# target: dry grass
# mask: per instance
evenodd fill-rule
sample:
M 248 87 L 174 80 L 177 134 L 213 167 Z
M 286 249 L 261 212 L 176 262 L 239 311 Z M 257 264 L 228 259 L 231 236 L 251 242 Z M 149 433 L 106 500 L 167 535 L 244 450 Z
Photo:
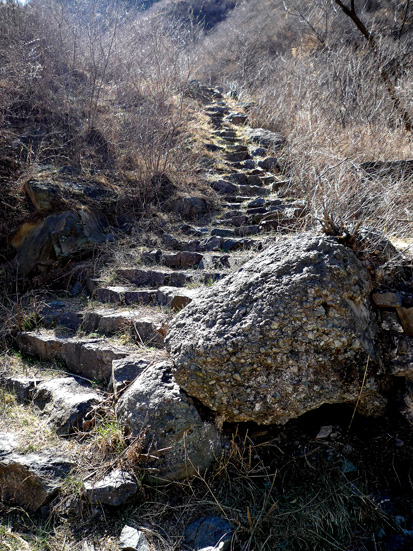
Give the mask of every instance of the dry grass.
M 38 452 L 54 450 L 56 454 L 66 455 L 73 458 L 78 456 L 81 448 L 76 441 L 70 440 L 65 440 L 58 437 L 55 432 L 51 429 L 46 416 L 42 416 L 35 407 L 29 404 L 24 405 L 17 402 L 15 397 L 16 396 L 0 387 L 0 432 L 12 432 L 18 440 L 19 444 L 17 451 L 24 454 L 32 452 Z
M 38 167 L 47 164 L 75 166 L 79 171 L 82 180 L 98 180 L 98 171 L 118 189 L 118 211 L 133 218 L 153 203 L 157 204 L 164 200 L 159 183 L 166 175 L 179 190 L 197 186 L 196 175 L 200 153 L 190 145 L 189 127 L 193 118 L 195 103 L 183 93 L 191 76 L 191 56 L 174 34 L 173 25 L 169 30 L 158 16 L 148 19 L 132 12 L 126 13 L 119 2 L 109 2 L 106 10 L 98 9 L 98 2 L 92 2 L 90 11 L 66 6 L 50 0 L 23 7 L 10 3 L 0 5 L 1 37 L 3 51 L 0 92 L 0 119 L 8 128 L 8 138 L 17 144 L 10 156 L 21 158 L 20 176 L 36 175 Z M 14 194 L 22 204 L 18 208 L 22 212 L 24 197 L 10 178 L 5 183 L 11 198 L 8 202 L 14 204 Z
M 209 35 L 176 36 L 158 13 L 157 19 L 125 18 L 113 10 L 103 16 L 111 24 L 105 32 L 92 15 L 88 34 L 78 17 L 52 2 L 45 12 L 42 2 L 29 9 L 1 6 L 2 30 L 19 28 L 20 33 L 1 32 L 9 76 L 0 75 L 0 119 L 14 125 L 11 133 L 17 138 L 21 133 L 18 117 L 47 127 L 40 144 L 31 141 L 22 148 L 21 157 L 33 167 L 50 159 L 59 164 L 75 163 L 85 179 L 103 178 L 125 194 L 117 207 L 142 222 L 143 233 L 124 240 L 95 258 L 96 273 L 110 260 L 113 268 L 138 264 L 143 247 L 157 245 L 158 236 L 174 219 L 162 205 L 161 174 L 168 176 L 179 192 L 193 194 L 205 191 L 198 174 L 207 167 L 221 168 L 216 159 L 201 148 L 211 132 L 206 118 L 197 116 L 198 104 L 185 96 L 185 87 L 195 68 L 204 79 L 237 89 L 241 98 L 252 98 L 251 123 L 285 133 L 288 146 L 279 154 L 282 167 L 291 184 L 281 193 L 305 198 L 309 206 L 305 226 L 351 236 L 353 232 L 366 225 L 404 245 L 410 243 L 413 198 L 411 180 L 366 178 L 359 166 L 362 161 L 411 157 L 411 136 L 406 134 L 375 73 L 374 61 L 357 36 L 333 15 L 324 28 L 315 11 L 304 13 L 316 27 L 314 32 L 295 15 L 290 17 L 278 1 L 241 2 L 230 18 Z M 228 519 L 235 530 L 231 549 L 245 551 L 354 550 L 387 549 L 392 536 L 403 534 L 395 519 L 406 514 L 411 488 L 411 434 L 398 418 L 393 425 L 357 432 L 361 421 L 356 415 L 351 437 L 335 427 L 335 440 L 319 442 L 293 425 L 259 436 L 228 429 L 223 455 L 212 470 L 182 484 L 157 485 L 145 478 L 144 434 L 132 443 L 115 420 L 113 402 L 109 397 L 90 430 L 60 441 L 32 407 L 18 405 L 11 394 L 1 390 L 0 395 L 0 429 L 19 433 L 23 451 L 58 445 L 79 456 L 79 464 L 46 520 L 39 515 L 30 518 L 20 511 L 5 510 L 0 528 L 0 542 L 7 550 L 54 551 L 84 551 L 86 543 L 102 551 L 116 551 L 121 527 L 126 523 L 143 529 L 154 548 L 164 551 L 180 550 L 185 526 L 202 516 L 216 515 Z M 118 464 L 132 471 L 141 485 L 137 497 L 117 511 L 90 507 L 82 496 L 82 480 L 89 475 L 99 477 Z M 411 108 L 412 77 L 407 39 L 392 41 L 384 9 L 376 14 L 384 32 L 381 43 L 389 65 L 396 59 L 405 63 L 402 73 L 396 76 L 401 99 Z M 4 303 L 4 315 L 14 328 L 37 322 L 32 313 L 26 318 L 19 302 Z M 28 366 L 19 357 L 6 355 L 3 360 L 14 373 L 34 373 L 43 368 L 39 363 Z M 73 497 L 80 506 L 74 519 L 66 507 Z M 388 494 L 396 505 L 393 512 L 385 509 Z M 301 2 L 288 2 L 292 10 L 304 9 Z M 35 42 L 31 50 L 26 37 L 33 33 Z M 367 23 L 374 24 L 373 14 L 365 13 Z M 14 206 L 19 200 L 18 190 L 13 188 Z M 30 299 L 27 308 L 37 311 Z
M 322 0 L 307 5 L 292 0 L 271 3 L 261 0 L 258 5 L 246 3 L 235 10 L 233 16 L 221 25 L 213 36 L 207 37 L 202 46 L 200 73 L 219 82 L 226 82 L 238 91 L 239 95 L 253 100 L 250 116 L 252 126 L 268 128 L 283 133 L 287 139 L 287 146 L 280 156 L 280 164 L 292 183 L 286 192 L 307 199 L 313 227 L 321 227 L 326 216 L 352 233 L 356 227 L 367 226 L 392 238 L 403 238 L 411 234 L 412 215 L 411 175 L 406 179 L 367 179 L 359 168 L 362 161 L 404 159 L 412 156 L 412 137 L 406 132 L 378 74 L 376 60 L 361 35 L 357 35 L 347 18 L 332 8 L 333 4 Z M 361 12 L 362 18 L 379 38 L 380 55 L 384 66 L 394 69 L 393 77 L 402 104 L 411 111 L 412 70 L 411 28 L 407 25 L 400 40 L 395 40 L 391 29 L 402 25 L 401 13 L 393 13 L 391 4 L 386 4 L 378 14 L 373 7 Z
M 193 521 L 203 516 L 218 516 L 229 521 L 234 531 L 230 549 L 246 551 L 305 550 L 369 550 L 375 540 L 378 549 L 384 549 L 391 534 L 404 533 L 398 526 L 397 513 L 386 510 L 386 500 L 380 496 L 391 495 L 401 485 L 408 484 L 409 468 L 405 473 L 403 464 L 410 464 L 411 436 L 401 425 L 396 432 L 404 447 L 394 447 L 391 435 L 393 429 L 374 421 L 371 426 L 356 416 L 351 435 L 345 433 L 351 414 L 350 410 L 341 413 L 342 424 L 334 424 L 334 434 L 329 441 L 317 441 L 314 436 L 318 430 L 320 420 L 334 419 L 332 412 L 321 414 L 314 420 L 293 422 L 282 428 L 252 429 L 225 427 L 224 453 L 208 473 L 200 473 L 191 480 L 181 483 L 158 484 L 145 476 L 146 438 L 144 433 L 131 441 L 116 422 L 112 400 L 107 400 L 90 432 L 80 432 L 60 443 L 60 448 L 77 458 L 77 468 L 66 481 L 62 492 L 51 506 L 51 513 L 47 520 L 37 515 L 30 517 L 20 511 L 5 509 L 0 534 L 10 547 L 22 537 L 31 550 L 61 551 L 67 548 L 81 550 L 84 542 L 94 543 L 101 551 L 117 550 L 117 540 L 124 523 L 142 529 L 153 546 L 161 551 L 175 551 L 181 548 L 184 530 Z M 115 512 L 109 508 L 91 507 L 83 495 L 83 481 L 104 476 L 109 471 L 119 466 L 134 474 L 139 484 L 138 495 Z M 27 446 L 34 437 L 49 449 L 55 445 L 56 438 L 30 408 L 17 405 L 10 394 L 3 394 L 4 410 L 0 420 L 10 430 L 17 431 Z M 394 467 L 391 473 L 384 468 L 390 461 Z M 34 451 L 29 447 L 21 451 Z

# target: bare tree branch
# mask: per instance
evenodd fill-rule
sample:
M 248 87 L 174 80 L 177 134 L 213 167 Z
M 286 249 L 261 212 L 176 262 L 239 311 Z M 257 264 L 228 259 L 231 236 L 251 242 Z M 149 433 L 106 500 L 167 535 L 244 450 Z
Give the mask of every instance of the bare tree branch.
M 378 63 L 378 68 L 380 76 L 386 87 L 389 95 L 397 112 L 399 113 L 403 121 L 405 129 L 408 133 L 412 133 L 412 122 L 409 114 L 406 109 L 402 106 L 400 99 L 397 94 L 395 86 L 383 65 L 380 52 L 374 35 L 366 27 L 356 12 L 354 0 L 351 0 L 351 6 L 350 8 L 340 0 L 334 0 L 335 2 L 342 10 L 354 23 L 368 43 L 375 56 Z

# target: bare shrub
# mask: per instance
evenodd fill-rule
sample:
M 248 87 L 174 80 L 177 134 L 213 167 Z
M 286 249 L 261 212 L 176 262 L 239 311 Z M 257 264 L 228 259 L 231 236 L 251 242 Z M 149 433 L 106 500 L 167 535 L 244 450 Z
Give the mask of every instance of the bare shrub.
M 355 58 L 347 56 L 343 46 L 342 51 L 321 55 L 317 58 L 297 58 L 284 65 L 278 64 L 277 77 L 260 93 L 252 116 L 255 124 L 283 130 L 287 136 L 288 145 L 284 153 L 283 164 L 290 177 L 293 190 L 309 200 L 315 220 L 323 220 L 325 212 L 331 213 L 341 227 L 355 228 L 362 222 L 387 233 L 404 235 L 410 231 L 408 223 L 411 198 L 410 188 L 403 179 L 368 180 L 358 167 L 361 161 L 385 158 L 404 158 L 410 154 L 410 140 L 401 127 L 392 126 L 388 123 L 396 118 L 384 89 L 372 86 L 361 77 L 368 69 L 370 58 Z M 344 59 L 350 59 L 350 63 L 344 63 Z
M 159 195 L 156 184 L 161 177 L 173 180 L 176 185 L 194 180 L 199 158 L 188 144 L 188 127 L 194 105 L 184 94 L 193 66 L 193 55 L 189 47 L 198 33 L 197 29 L 177 31 L 174 22 L 156 11 L 147 17 L 119 0 L 65 3 L 49 0 L 39 0 L 24 6 L 11 3 L 0 5 L 2 53 L 0 72 L 0 118 L 11 130 L 19 141 L 21 158 L 28 164 L 35 158 L 38 163 L 70 164 L 76 166 L 88 178 L 98 170 L 106 171 L 109 181 L 115 179 L 123 191 L 125 202 L 136 201 L 138 207 L 157 199 Z

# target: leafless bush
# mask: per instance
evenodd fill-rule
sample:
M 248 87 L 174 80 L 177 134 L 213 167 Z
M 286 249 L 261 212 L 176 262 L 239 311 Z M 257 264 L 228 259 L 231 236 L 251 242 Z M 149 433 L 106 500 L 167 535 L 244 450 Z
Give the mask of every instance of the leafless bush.
M 80 169 L 106 168 L 117 170 L 119 180 L 125 170 L 136 171 L 132 182 L 149 182 L 159 174 L 180 175 L 194 165 L 192 154 L 185 146 L 186 136 L 182 129 L 190 114 L 183 92 L 191 74 L 191 59 L 188 49 L 173 35 L 169 33 L 161 17 L 153 17 L 149 20 L 133 10 L 126 11 L 124 3 L 119 1 L 65 4 L 49 0 L 39 1 L 24 7 L 13 4 L 1 5 L 3 58 L 0 76 L 0 115 L 7 124 L 14 126 L 17 136 L 24 126 L 25 133 L 39 135 L 42 142 L 41 162 L 50 161 L 77 164 Z M 27 146 L 38 151 L 38 144 L 35 139 Z M 22 121 L 17 127 L 16 120 Z
M 411 229 L 405 221 L 412 217 L 406 211 L 411 200 L 410 187 L 402 180 L 366 180 L 365 176 L 358 168 L 361 161 L 385 158 L 402 158 L 410 155 L 410 140 L 401 127 L 396 125 L 397 120 L 385 90 L 366 81 L 363 77 L 369 70 L 370 56 L 354 57 L 348 54 L 343 46 L 339 52 L 321 54 L 317 57 L 300 57 L 278 65 L 277 76 L 259 94 L 253 115 L 255 125 L 281 129 L 286 133 L 288 145 L 285 151 L 283 163 L 290 176 L 295 192 L 307 197 L 312 205 L 315 219 L 322 219 L 324 215 L 322 211 L 330 213 L 345 226 L 354 228 L 360 223 L 371 225 L 388 233 L 405 234 Z

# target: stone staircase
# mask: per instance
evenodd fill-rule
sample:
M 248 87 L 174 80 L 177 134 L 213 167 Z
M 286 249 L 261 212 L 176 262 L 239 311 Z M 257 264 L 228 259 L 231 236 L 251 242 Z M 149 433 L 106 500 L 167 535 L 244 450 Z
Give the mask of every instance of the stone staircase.
M 92 408 L 107 398 L 107 392 L 118 392 L 142 373 L 143 368 L 167 357 L 164 345 L 168 322 L 175 313 L 185 307 L 206 287 L 212 285 L 275 239 L 274 231 L 290 231 L 298 224 L 302 224 L 306 209 L 304 201 L 282 196 L 288 181 L 281 175 L 277 159 L 273 156 L 284 140 L 278 135 L 261 129 L 252 130 L 247 125 L 248 118 L 243 105 L 227 104 L 220 91 L 204 87 L 204 96 L 211 98 L 204 109 L 211 123 L 210 140 L 204 144 L 205 150 L 214 155 L 214 167 L 204 176 L 218 198 L 218 208 L 199 217 L 190 224 L 180 222 L 169 232 L 159 236 L 161 248 L 142 247 L 139 263 L 117 269 L 110 282 L 97 278 L 87 279 L 85 292 L 89 298 L 53 298 L 41 312 L 42 326 L 19 334 L 16 342 L 21 352 L 40 359 L 64 371 L 62 376 L 50 375 L 47 370 L 24 377 L 6 374 L 2 378 L 7 388 L 15 390 L 22 401 L 32 400 L 41 410 L 49 415 L 51 423 L 59 434 L 66 435 L 84 426 Z
M 87 280 L 86 289 L 91 302 L 81 303 L 76 299 L 58 299 L 50 301 L 42 312 L 43 328 L 20 333 L 17 341 L 20 351 L 47 361 L 62 362 L 69 372 L 90 382 L 95 381 L 105 385 L 114 378 L 113 364 L 122 358 L 139 364 L 141 358 L 162 354 L 168 321 L 174 313 L 185 307 L 206 286 L 212 285 L 232 270 L 237 269 L 256 252 L 275 239 L 274 231 L 289 231 L 304 218 L 306 209 L 304 201 L 279 195 L 288 182 L 281 174 L 277 158 L 273 156 L 284 141 L 279 135 L 262 129 L 252 129 L 247 126 L 248 117 L 242 104 L 227 103 L 219 90 L 203 87 L 204 97 L 211 99 L 203 108 L 211 123 L 210 140 L 204 144 L 206 150 L 214 154 L 215 165 L 220 169 L 212 169 L 204 176 L 219 198 L 219 207 L 213 212 L 205 215 L 192 224 L 178 224 L 171 233 L 160 235 L 161 248 L 143 248 L 139 264 L 118 269 L 110 284 L 99 278 Z

